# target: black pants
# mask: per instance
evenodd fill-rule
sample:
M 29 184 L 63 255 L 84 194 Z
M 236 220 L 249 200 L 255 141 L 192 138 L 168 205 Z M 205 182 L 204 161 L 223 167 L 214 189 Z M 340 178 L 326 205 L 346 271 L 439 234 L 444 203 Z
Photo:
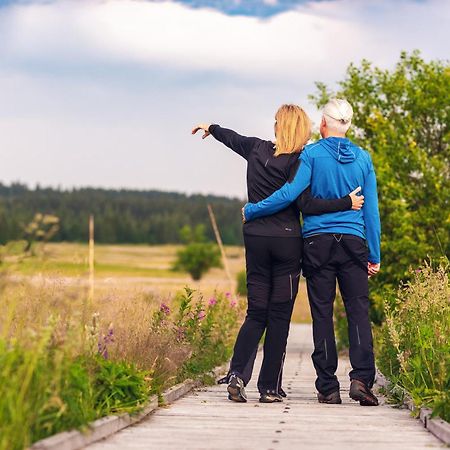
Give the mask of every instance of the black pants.
M 298 289 L 302 243 L 302 237 L 269 237 L 244 235 L 246 254 L 248 301 L 247 315 L 238 335 L 231 364 L 230 371 L 243 378 L 248 378 L 248 363 L 253 364 L 255 350 L 265 330 L 266 333 L 264 344 L 264 357 L 258 381 L 258 388 L 260 392 L 277 389 L 282 369 L 290 322 L 294 303 Z
M 336 234 L 323 234 L 305 238 L 304 243 L 303 266 L 304 273 L 307 280 L 307 287 L 313 322 L 314 351 L 312 355 L 312 359 L 317 374 L 316 387 L 319 392 L 326 395 L 339 389 L 339 383 L 335 374 L 337 367 L 337 355 L 333 322 L 333 305 L 336 293 L 336 279 L 337 279 L 345 307 L 348 323 L 350 361 L 353 369 L 350 373 L 350 378 L 362 381 L 372 388 L 374 380 L 375 370 L 371 325 L 369 317 L 368 280 L 367 265 L 368 251 L 365 240 L 357 236 Z

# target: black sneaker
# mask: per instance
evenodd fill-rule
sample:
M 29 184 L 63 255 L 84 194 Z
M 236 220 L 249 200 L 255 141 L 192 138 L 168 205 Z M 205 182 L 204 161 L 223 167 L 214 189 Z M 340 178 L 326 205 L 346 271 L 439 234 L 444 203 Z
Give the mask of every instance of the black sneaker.
M 359 380 L 353 379 L 350 386 L 349 396 L 354 400 L 359 402 L 361 406 L 378 406 L 379 403 L 377 398 L 368 387 L 366 384 Z
M 287 393 L 280 387 L 278 389 L 278 393 L 281 397 L 285 398 L 287 397 Z
M 237 402 L 247 402 L 247 397 L 245 391 L 244 384 L 243 380 L 236 375 L 232 373 L 229 378 L 229 383 L 227 389 L 229 395 L 228 399 Z
M 264 403 L 268 403 L 283 402 L 283 398 L 282 397 L 277 391 L 273 390 L 268 390 L 268 391 L 261 393 L 260 396 L 259 402 Z
M 331 393 L 327 395 L 325 395 L 319 392 L 317 395 L 319 403 L 334 404 L 341 404 L 342 402 L 339 390 L 336 391 Z

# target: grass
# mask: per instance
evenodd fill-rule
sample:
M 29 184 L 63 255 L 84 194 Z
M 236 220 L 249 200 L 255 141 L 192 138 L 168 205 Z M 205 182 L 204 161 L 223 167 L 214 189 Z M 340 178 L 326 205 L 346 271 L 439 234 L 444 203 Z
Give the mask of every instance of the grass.
M 199 282 L 194 282 L 188 274 L 171 270 L 180 246 L 172 245 L 155 246 L 141 245 L 102 245 L 95 246 L 95 268 L 96 290 L 101 296 L 111 292 L 118 296 L 125 296 L 130 292 L 138 293 L 142 291 L 158 296 L 170 296 L 187 285 L 201 291 L 206 295 L 212 295 L 215 290 L 234 292 L 236 285 L 231 286 L 223 269 L 212 269 Z M 64 283 L 84 286 L 87 282 L 88 268 L 88 244 L 74 243 L 50 243 L 42 247 L 37 247 L 35 256 L 24 258 L 14 255 L 4 258 L 2 266 L 16 280 L 26 280 L 37 277 L 55 281 L 64 279 Z M 305 279 L 302 279 L 293 314 L 293 322 L 310 323 L 309 306 L 307 300 Z M 245 269 L 245 257 L 243 247 L 225 247 L 232 278 L 236 280 L 238 273 Z
M 118 296 L 111 292 L 96 295 L 92 302 L 87 301 L 87 290 L 81 286 L 43 278 L 37 282 L 11 282 L 6 276 L 0 279 L 1 300 L 0 307 L 0 450 L 25 448 L 35 441 L 63 430 L 82 428 L 91 420 L 113 413 L 139 410 L 152 393 L 159 394 L 169 386 L 186 378 L 201 377 L 206 372 L 229 358 L 236 333 L 242 319 L 243 309 L 236 304 L 235 299 L 218 293 L 212 299 L 188 289 L 169 298 L 156 297 L 144 292 Z

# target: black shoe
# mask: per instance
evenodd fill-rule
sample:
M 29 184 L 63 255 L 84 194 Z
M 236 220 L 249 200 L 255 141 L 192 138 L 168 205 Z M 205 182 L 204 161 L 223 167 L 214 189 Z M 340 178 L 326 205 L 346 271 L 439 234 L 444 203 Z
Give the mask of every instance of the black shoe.
M 361 406 L 378 406 L 379 403 L 377 398 L 368 387 L 366 384 L 359 380 L 353 379 L 350 386 L 349 396 L 354 400 L 359 402 Z
M 260 397 L 259 402 L 264 403 L 268 403 L 283 402 L 283 398 L 282 397 L 277 391 L 273 390 L 269 390 L 265 392 L 260 394 Z
M 326 395 L 325 395 L 319 392 L 317 395 L 319 403 L 334 404 L 341 404 L 342 402 L 339 390 L 338 390 Z
M 245 391 L 244 384 L 243 380 L 236 375 L 232 373 L 229 378 L 229 382 L 227 390 L 229 394 L 228 399 L 237 402 L 247 402 L 247 397 Z
M 287 397 L 287 393 L 280 387 L 278 389 L 278 394 L 282 397 L 286 398 Z

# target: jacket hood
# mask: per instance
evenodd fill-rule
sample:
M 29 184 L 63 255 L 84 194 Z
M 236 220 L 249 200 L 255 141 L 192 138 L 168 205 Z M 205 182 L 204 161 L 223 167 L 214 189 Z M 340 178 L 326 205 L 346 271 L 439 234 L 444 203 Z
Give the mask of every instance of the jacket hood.
M 345 164 L 353 162 L 357 157 L 356 147 L 350 140 L 346 138 L 333 137 L 329 137 L 320 141 L 321 145 L 340 163 Z

